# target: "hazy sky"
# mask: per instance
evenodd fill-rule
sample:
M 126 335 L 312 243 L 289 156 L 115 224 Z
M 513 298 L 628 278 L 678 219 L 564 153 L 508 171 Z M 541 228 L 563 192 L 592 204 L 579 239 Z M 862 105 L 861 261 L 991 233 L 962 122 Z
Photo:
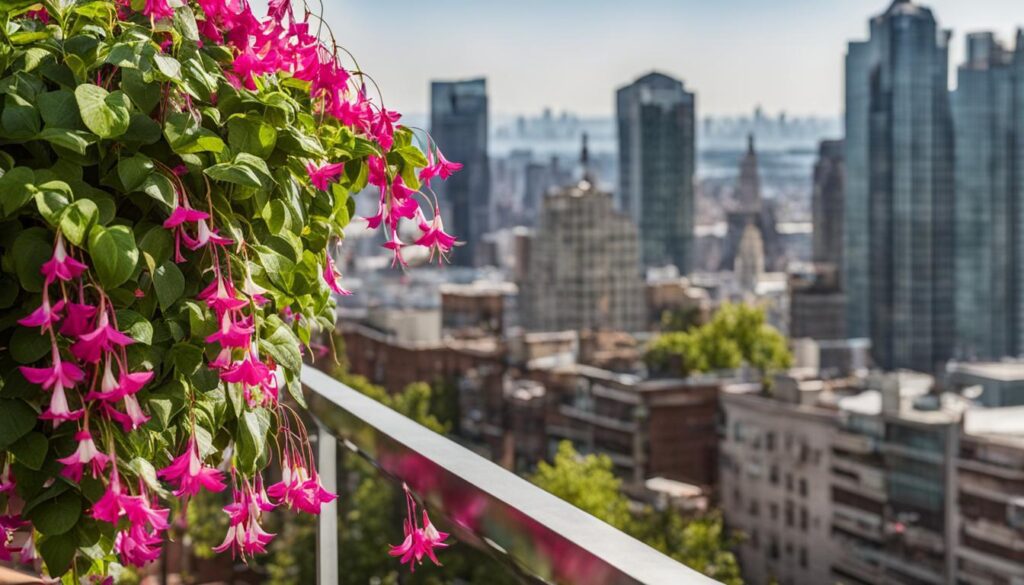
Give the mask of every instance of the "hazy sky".
M 535 113 L 547 105 L 558 111 L 566 108 L 585 115 L 611 115 L 614 89 L 655 68 L 678 77 L 697 92 L 699 115 L 747 113 L 758 103 L 771 113 L 783 109 L 792 114 L 838 115 L 841 111 L 843 57 L 847 40 L 866 38 L 868 18 L 886 9 L 888 0 L 408 0 L 327 0 L 327 18 L 339 39 L 381 85 L 387 105 L 409 113 L 427 112 L 429 80 L 486 75 L 493 113 Z M 964 32 L 993 29 L 1009 41 L 1016 25 L 1024 26 L 1024 0 L 934 0 L 925 3 L 935 11 L 941 27 L 954 29 L 953 64 L 962 61 Z

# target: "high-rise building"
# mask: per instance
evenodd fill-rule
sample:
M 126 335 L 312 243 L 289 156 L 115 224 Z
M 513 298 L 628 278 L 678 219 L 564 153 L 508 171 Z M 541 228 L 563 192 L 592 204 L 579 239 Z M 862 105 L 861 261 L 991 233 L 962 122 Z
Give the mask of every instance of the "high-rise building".
M 1021 283 L 1024 246 L 1020 228 L 1024 215 L 1021 199 L 1024 194 L 1024 97 L 1024 36 L 1018 38 L 1017 52 L 1006 50 L 990 32 L 967 35 L 967 60 L 958 68 L 958 83 L 953 102 L 956 137 L 956 297 L 957 357 L 969 359 L 995 359 L 1021 353 L 1021 325 L 1024 318 L 1024 290 Z
M 844 144 L 842 140 L 822 140 L 819 145 L 819 155 L 814 167 L 812 201 L 813 227 L 812 250 L 812 260 L 816 263 L 826 264 L 836 267 L 842 266 L 845 167 L 844 162 Z
M 460 81 L 436 81 L 431 83 L 431 135 L 449 160 L 460 162 L 465 166 L 445 182 L 434 183 L 434 187 L 443 203 L 444 218 L 449 230 L 465 244 L 453 250 L 452 263 L 459 265 L 473 265 L 476 261 L 477 248 L 490 223 L 490 172 L 488 156 L 488 101 L 485 78 Z
M 846 59 L 846 183 L 844 225 L 844 282 L 848 303 L 848 334 L 854 337 L 870 337 L 875 364 L 884 369 L 909 368 L 932 372 L 952 355 L 954 330 L 954 278 L 953 245 L 954 204 L 952 123 L 947 78 L 949 32 L 940 30 L 931 11 L 908 0 L 895 0 L 885 12 L 871 20 L 869 41 L 850 43 Z
M 601 329 L 640 331 L 646 326 L 644 286 L 637 228 L 629 217 L 614 209 L 610 194 L 598 190 L 587 171 L 578 183 L 546 197 L 529 255 L 528 278 L 522 283 L 524 296 L 522 308 L 527 330 L 546 331 Z M 584 141 L 584 168 L 586 168 L 586 149 Z
M 756 227 L 762 242 L 765 267 L 769 270 L 781 269 L 782 252 L 780 240 L 777 231 L 773 207 L 765 204 L 762 197 L 759 165 L 754 135 L 749 133 L 747 151 L 741 160 L 736 190 L 737 208 L 727 213 L 727 231 L 724 244 L 721 270 L 735 270 L 740 252 L 741 241 L 745 236 L 748 225 L 752 225 Z
M 659 73 L 650 73 L 617 91 L 617 108 L 619 147 L 619 191 L 617 195 L 617 207 L 634 219 L 639 229 L 644 265 L 651 266 L 675 264 L 683 275 L 691 271 L 693 264 L 694 229 L 695 115 L 695 95 L 685 90 L 683 82 Z

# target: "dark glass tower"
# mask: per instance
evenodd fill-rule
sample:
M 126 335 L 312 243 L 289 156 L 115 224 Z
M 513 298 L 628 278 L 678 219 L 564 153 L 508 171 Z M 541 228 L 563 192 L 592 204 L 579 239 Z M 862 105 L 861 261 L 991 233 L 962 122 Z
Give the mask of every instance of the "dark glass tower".
M 461 81 L 436 81 L 431 83 L 431 134 L 447 159 L 461 163 L 465 166 L 446 181 L 432 183 L 441 200 L 446 228 L 465 244 L 453 249 L 452 262 L 457 265 L 469 266 L 476 263 L 479 245 L 490 224 L 490 175 L 488 153 L 488 101 L 485 78 Z
M 639 227 L 643 263 L 648 266 L 675 264 L 684 275 L 693 267 L 694 227 L 695 95 L 686 91 L 681 81 L 659 73 L 651 73 L 617 91 L 617 109 L 619 148 L 619 191 L 616 199 L 618 208 L 630 215 Z
M 848 333 L 854 337 L 870 337 L 875 365 L 885 369 L 908 368 L 932 372 L 952 356 L 954 328 L 954 278 L 953 245 L 954 202 L 952 122 L 947 77 L 949 32 L 939 30 L 932 11 L 907 0 L 895 0 L 885 12 L 871 20 L 869 41 L 850 43 L 846 61 L 846 157 L 847 173 L 844 240 L 844 280 L 848 301 Z
M 1021 297 L 1021 251 L 1022 194 L 1020 157 L 1024 155 L 1024 39 L 1019 37 L 1016 52 L 1006 50 L 991 33 L 968 34 L 966 62 L 958 68 L 958 87 L 953 100 L 956 137 L 956 294 L 957 356 L 966 359 L 995 359 L 1021 353 L 1020 324 L 1024 307 Z

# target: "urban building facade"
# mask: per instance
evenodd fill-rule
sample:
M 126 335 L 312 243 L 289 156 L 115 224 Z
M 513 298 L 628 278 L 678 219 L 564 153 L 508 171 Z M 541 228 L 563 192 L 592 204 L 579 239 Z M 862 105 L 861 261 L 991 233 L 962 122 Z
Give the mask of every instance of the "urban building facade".
M 870 20 L 870 40 L 850 43 L 846 59 L 846 177 L 844 227 L 843 282 L 847 295 L 848 335 L 871 338 L 873 360 L 882 369 L 908 368 L 932 372 L 953 354 L 954 300 L 953 226 L 954 222 L 953 133 L 947 77 L 949 32 L 939 30 L 931 10 L 907 0 L 895 0 L 884 13 Z
M 640 332 L 646 325 L 645 299 L 637 228 L 630 218 L 614 209 L 610 194 L 598 190 L 586 177 L 578 183 L 545 198 L 538 228 L 531 242 L 527 279 L 522 284 L 524 325 L 528 330 L 545 331 L 600 329 Z
M 463 169 L 443 182 L 436 183 L 434 188 L 444 204 L 442 208 L 446 225 L 465 244 L 453 250 L 451 259 L 454 264 L 467 266 L 476 264 L 477 245 L 490 226 L 491 207 L 490 194 L 491 183 L 488 153 L 488 99 L 485 78 L 460 81 L 436 81 L 431 83 L 431 135 L 448 159 L 463 164 Z
M 635 221 L 640 230 L 643 262 L 650 267 L 674 263 L 682 274 L 688 274 L 693 266 L 695 195 L 694 190 L 695 154 L 695 95 L 685 89 L 682 82 L 659 73 L 651 73 L 617 91 L 617 113 L 619 144 L 619 190 L 617 194 L 617 206 Z
M 968 34 L 966 60 L 958 69 L 958 82 L 953 101 L 956 138 L 956 298 L 957 356 L 964 359 L 996 359 L 1021 353 L 1020 331 L 1024 316 L 1021 261 L 1024 244 L 1020 235 L 1024 211 L 1021 200 L 1024 195 L 1024 177 L 1020 176 L 1024 157 L 1024 37 L 1019 37 L 1016 51 L 1006 49 L 991 33 Z
M 774 212 L 771 206 L 767 205 L 762 196 L 759 164 L 754 135 L 750 134 L 747 139 L 747 149 L 740 163 L 738 179 L 736 185 L 736 194 L 737 208 L 727 213 L 727 232 L 723 243 L 722 270 L 735 270 L 741 251 L 743 238 L 747 236 L 747 228 L 752 225 L 756 228 L 763 252 L 765 268 L 769 270 L 784 269 L 780 237 L 777 231 Z
M 838 268 L 842 265 L 845 169 L 844 158 L 844 142 L 840 140 L 822 140 L 819 145 L 819 150 L 813 173 L 812 200 L 812 217 L 813 225 L 812 248 L 812 259 L 813 263 L 830 265 Z

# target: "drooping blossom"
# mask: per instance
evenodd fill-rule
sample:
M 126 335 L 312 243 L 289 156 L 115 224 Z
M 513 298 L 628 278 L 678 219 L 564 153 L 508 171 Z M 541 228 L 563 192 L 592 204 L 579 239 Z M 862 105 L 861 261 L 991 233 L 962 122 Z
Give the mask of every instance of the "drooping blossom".
M 9 458 L 4 463 L 3 467 L 0 470 L 0 494 L 13 492 L 16 486 L 13 473 L 11 469 Z
M 337 269 L 329 249 L 325 250 L 325 263 L 322 275 L 329 288 L 334 292 L 343 296 L 350 296 L 352 292 L 342 287 L 338 282 L 341 276 Z
M 392 546 L 389 551 L 389 555 L 399 558 L 401 563 L 409 565 L 410 571 L 414 571 L 417 564 L 421 564 L 424 557 L 428 558 L 436 565 L 441 566 L 434 549 L 443 549 L 449 546 L 445 541 L 449 534 L 437 530 L 430 521 L 426 510 L 422 510 L 422 526 L 418 525 L 417 510 L 417 505 L 407 486 L 403 486 L 405 491 L 407 503 L 407 517 L 403 522 L 403 531 L 405 538 L 401 544 Z
M 142 13 L 155 21 L 173 18 L 174 14 L 174 10 L 167 0 L 145 0 Z
M 428 223 L 421 213 L 418 228 L 424 232 L 415 242 L 415 244 L 430 249 L 430 258 L 432 261 L 436 253 L 440 262 L 450 252 L 452 248 L 456 243 L 455 237 L 445 232 L 440 211 L 435 207 L 434 212 L 434 216 Z
M 328 190 L 330 182 L 344 171 L 344 163 L 331 163 L 318 166 L 311 163 L 307 163 L 306 168 L 311 184 L 318 189 L 324 191 Z
M 71 410 L 68 403 L 64 385 L 58 380 L 52 389 L 50 402 L 48 408 L 38 416 L 39 420 L 53 420 L 55 428 L 63 422 L 80 419 L 85 413 L 84 409 Z
M 124 407 L 124 413 L 117 409 L 113 403 L 106 401 L 102 402 L 101 409 L 111 420 L 118 422 L 126 433 L 139 428 L 144 424 L 149 421 L 151 417 L 146 414 L 142 409 L 135 395 L 131 394 L 127 394 L 122 399 L 122 403 Z
M 138 495 L 120 497 L 124 513 L 133 525 L 147 525 L 151 530 L 162 531 L 168 529 L 169 508 L 153 507 L 150 500 L 140 482 Z
M 219 492 L 225 489 L 225 485 L 222 472 L 212 467 L 204 465 L 199 456 L 198 447 L 193 436 L 189 439 L 184 452 L 173 460 L 168 466 L 157 472 L 159 477 L 177 486 L 173 494 L 179 497 L 188 497 L 196 495 L 202 487 L 211 492 Z
M 116 347 L 123 347 L 134 343 L 134 340 L 111 325 L 109 320 L 108 311 L 101 307 L 95 328 L 91 331 L 80 335 L 75 343 L 71 347 L 71 352 L 79 359 L 88 363 L 98 363 L 105 352 L 109 352 Z
M 91 509 L 90 516 L 94 519 L 116 525 L 120 516 L 124 515 L 123 500 L 124 496 L 120 482 L 119 475 L 115 464 L 111 479 L 107 484 L 103 495 L 93 505 Z
M 182 240 L 193 241 L 188 236 L 185 226 L 190 223 L 195 223 L 198 229 L 199 224 L 209 218 L 209 214 L 205 212 L 193 209 L 188 205 L 188 200 L 183 198 L 183 204 L 175 208 L 167 220 L 164 221 L 163 227 L 174 231 L 175 241 L 175 263 L 183 263 L 186 260 L 181 251 L 181 244 Z
M 212 549 L 217 552 L 232 551 L 232 556 L 240 555 L 243 559 L 252 555 L 266 552 L 266 547 L 276 534 L 266 532 L 260 524 L 263 512 L 271 510 L 274 506 L 263 496 L 260 482 L 257 478 L 258 486 L 254 486 L 243 480 L 241 487 L 233 492 L 233 502 L 223 509 L 229 516 L 229 528 L 222 543 Z
M 90 467 L 90 474 L 94 477 L 99 477 L 109 461 L 109 457 L 98 450 L 91 435 L 88 430 L 82 430 L 75 434 L 75 438 L 79 443 L 75 451 L 69 456 L 56 460 L 64 465 L 62 475 L 76 482 L 80 482 L 86 465 Z
M 44 291 L 41 305 L 25 317 L 18 321 L 19 324 L 26 327 L 39 327 L 45 330 L 49 329 L 61 319 L 61 315 L 65 302 L 61 300 L 51 306 L 47 287 Z
M 91 321 L 97 311 L 96 307 L 88 304 L 68 302 L 65 305 L 66 314 L 61 325 L 60 334 L 70 337 L 77 337 L 89 331 Z
M 92 391 L 86 395 L 85 400 L 102 400 L 113 403 L 121 400 L 128 395 L 135 394 L 151 380 L 155 374 L 151 371 L 129 372 L 122 370 L 118 376 L 114 377 L 112 365 L 113 359 L 108 355 L 101 380 L 99 391 Z
M 337 496 L 323 488 L 316 470 L 308 471 L 305 464 L 295 456 L 286 457 L 282 465 L 282 480 L 266 489 L 268 494 L 280 504 L 297 511 L 301 511 L 316 515 L 320 513 L 322 504 L 334 501 Z
M 114 547 L 123 562 L 138 567 L 142 567 L 154 561 L 160 557 L 162 540 L 156 531 L 148 531 L 140 524 L 131 524 L 129 528 L 118 532 L 115 538 Z
M 52 347 L 52 365 L 40 368 L 24 366 L 18 367 L 22 374 L 29 382 L 42 386 L 44 390 L 49 390 L 60 384 L 63 388 L 69 388 L 82 381 L 85 375 L 84 371 L 73 362 L 62 360 L 57 346 Z
M 211 243 L 216 245 L 225 246 L 232 244 L 233 240 L 219 235 L 218 229 L 211 229 L 206 220 L 198 221 L 197 235 L 193 240 L 187 233 L 183 233 L 182 237 L 189 249 L 196 250 Z
M 241 348 L 245 348 L 249 346 L 254 329 L 248 318 L 235 319 L 230 312 L 225 312 L 220 319 L 220 326 L 217 331 L 205 338 L 207 343 L 219 343 L 222 347 Z
M 218 317 L 222 317 L 225 313 L 243 308 L 248 305 L 247 301 L 238 297 L 237 293 L 232 283 L 222 276 L 218 275 L 212 283 L 199 293 L 198 298 L 205 301 L 209 307 L 213 309 Z
M 408 265 L 402 254 L 402 250 L 407 244 L 401 241 L 396 230 L 392 232 L 391 238 L 382 246 L 393 251 L 392 267 L 399 265 L 406 267 Z
M 58 233 L 55 244 L 53 256 L 41 266 L 40 271 L 44 276 L 47 285 L 59 280 L 67 282 L 76 278 L 87 269 L 86 265 L 69 256 L 66 249 L 62 235 Z

